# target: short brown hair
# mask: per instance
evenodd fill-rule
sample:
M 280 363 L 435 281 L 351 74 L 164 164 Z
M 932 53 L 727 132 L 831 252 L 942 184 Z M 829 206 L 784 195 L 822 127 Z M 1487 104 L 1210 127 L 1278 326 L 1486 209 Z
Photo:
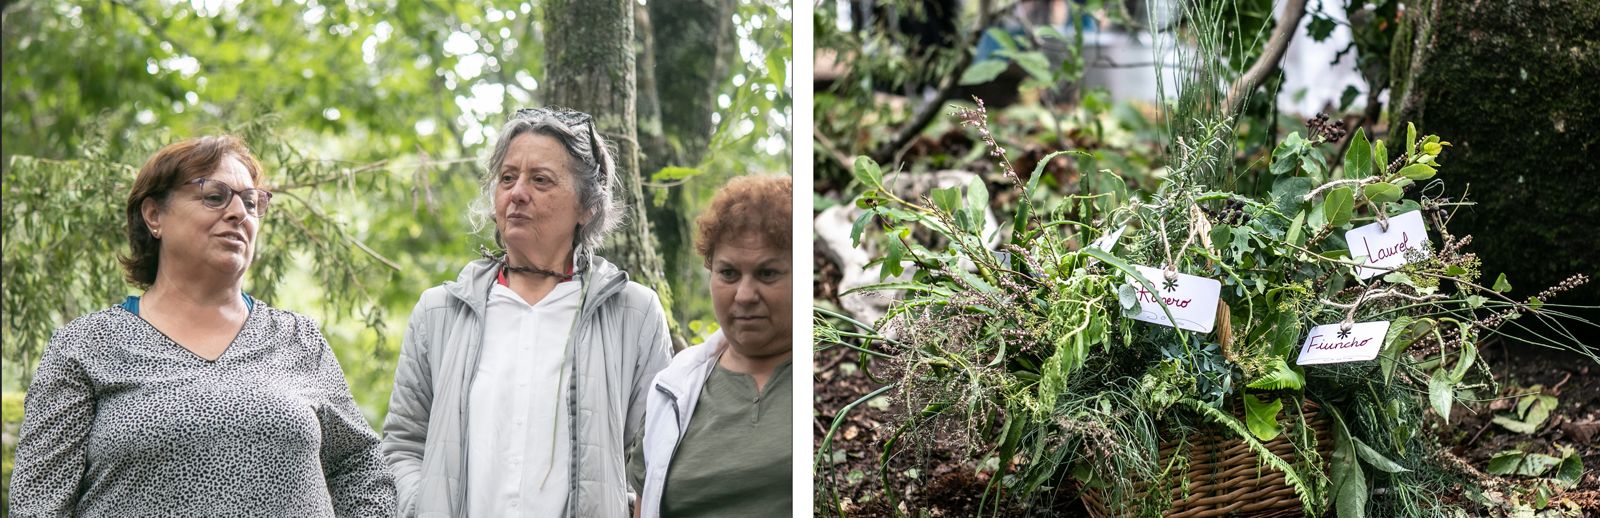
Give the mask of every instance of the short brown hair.
M 696 251 L 702 256 L 708 269 L 717 245 L 725 240 L 752 233 L 764 239 L 768 245 L 781 250 L 792 250 L 792 179 L 788 177 L 762 176 L 741 176 L 733 179 L 715 194 L 710 207 L 696 219 L 699 232 L 695 243 Z
M 125 280 L 140 288 L 148 288 L 155 280 L 159 265 L 159 243 L 152 235 L 142 215 L 142 207 L 145 199 L 152 199 L 164 208 L 172 190 L 193 179 L 212 174 L 226 157 L 234 157 L 244 165 L 253 182 L 260 183 L 262 166 L 241 140 L 231 135 L 192 138 L 165 146 L 147 161 L 139 171 L 128 197 L 126 210 L 129 253 L 119 258 L 125 272 Z

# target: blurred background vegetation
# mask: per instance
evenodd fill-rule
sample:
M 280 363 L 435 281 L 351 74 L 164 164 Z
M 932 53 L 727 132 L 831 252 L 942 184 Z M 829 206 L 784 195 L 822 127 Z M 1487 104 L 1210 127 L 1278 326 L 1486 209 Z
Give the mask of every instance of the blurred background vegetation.
M 102 309 L 137 291 L 124 283 L 114 258 L 125 249 L 123 206 L 136 169 L 160 146 L 189 137 L 228 131 L 243 136 L 267 167 L 265 183 L 276 192 L 273 213 L 263 221 L 256 262 L 246 276 L 246 291 L 277 307 L 307 314 L 321 322 L 359 404 L 375 429 L 383 422 L 403 326 L 421 290 L 453 278 L 490 238 L 472 234 L 465 214 L 497 127 L 517 108 L 564 102 L 583 109 L 582 92 L 555 92 L 551 48 L 632 49 L 614 62 L 634 69 L 612 86 L 633 85 L 634 119 L 603 128 L 615 140 L 637 140 L 638 184 L 661 263 L 654 272 L 631 271 L 635 279 L 663 279 L 680 340 L 691 342 L 715 329 L 704 272 L 692 249 L 691 222 L 726 178 L 746 174 L 788 174 L 792 8 L 781 0 L 614 0 L 602 10 L 632 32 L 631 46 L 593 39 L 586 27 L 547 22 L 596 5 L 515 1 L 280 0 L 268 3 L 216 0 L 23 1 L 3 4 L 3 136 L 0 153 L 4 182 L 3 361 L 5 483 L 9 478 L 24 389 L 53 329 L 82 314 Z

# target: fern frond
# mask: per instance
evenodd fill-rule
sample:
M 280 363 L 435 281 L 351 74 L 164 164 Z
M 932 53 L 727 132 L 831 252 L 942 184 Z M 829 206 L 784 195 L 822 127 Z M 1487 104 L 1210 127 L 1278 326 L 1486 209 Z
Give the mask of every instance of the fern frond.
M 1195 410 L 1208 420 L 1228 428 L 1256 454 L 1262 463 L 1285 474 L 1285 482 L 1292 487 L 1301 501 L 1304 510 L 1310 515 L 1315 509 L 1314 491 L 1291 465 L 1275 454 L 1262 443 L 1253 437 L 1243 423 L 1233 416 L 1201 401 L 1190 398 L 1186 398 L 1179 401 Z

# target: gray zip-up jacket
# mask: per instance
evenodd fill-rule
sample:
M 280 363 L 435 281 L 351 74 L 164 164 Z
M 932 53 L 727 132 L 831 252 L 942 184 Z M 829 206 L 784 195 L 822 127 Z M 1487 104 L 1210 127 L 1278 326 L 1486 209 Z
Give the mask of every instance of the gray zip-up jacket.
M 656 293 L 628 279 L 627 274 L 601 258 L 585 254 L 577 259 L 584 293 L 578 325 L 567 345 L 569 408 L 572 443 L 567 516 L 628 518 L 633 493 L 627 481 L 627 446 L 640 439 L 646 395 L 653 377 L 669 362 L 671 351 L 665 316 Z M 454 517 L 466 514 L 468 399 L 484 333 L 487 299 L 498 272 L 491 262 L 480 259 L 467 265 L 456 280 L 425 291 L 409 319 L 384 428 L 382 449 L 394 473 L 400 516 Z

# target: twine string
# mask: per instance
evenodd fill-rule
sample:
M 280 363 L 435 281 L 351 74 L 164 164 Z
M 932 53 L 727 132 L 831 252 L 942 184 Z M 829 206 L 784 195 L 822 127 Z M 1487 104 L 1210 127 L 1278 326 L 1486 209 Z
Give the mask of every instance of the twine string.
M 1361 290 L 1356 300 L 1352 303 L 1340 325 L 1340 331 L 1345 332 L 1350 331 L 1353 326 L 1354 320 L 1354 316 L 1357 310 L 1369 293 L 1371 288 Z
M 1166 265 L 1163 269 L 1165 278 L 1168 282 L 1176 282 L 1178 277 L 1177 264 L 1173 254 L 1173 248 L 1170 246 L 1165 225 L 1165 215 L 1158 220 L 1158 228 L 1163 244 L 1166 260 Z M 1193 241 L 1197 233 L 1197 225 L 1191 224 L 1185 239 L 1179 248 L 1180 252 L 1187 249 Z
M 1176 282 L 1177 278 L 1177 268 L 1173 256 L 1172 251 L 1165 226 L 1165 216 L 1162 216 L 1158 221 L 1159 232 L 1163 245 L 1166 258 L 1166 264 L 1163 269 L 1165 278 L 1168 282 Z
M 1375 216 L 1382 232 L 1388 232 L 1389 228 L 1388 218 L 1381 204 L 1376 202 L 1372 202 Z

